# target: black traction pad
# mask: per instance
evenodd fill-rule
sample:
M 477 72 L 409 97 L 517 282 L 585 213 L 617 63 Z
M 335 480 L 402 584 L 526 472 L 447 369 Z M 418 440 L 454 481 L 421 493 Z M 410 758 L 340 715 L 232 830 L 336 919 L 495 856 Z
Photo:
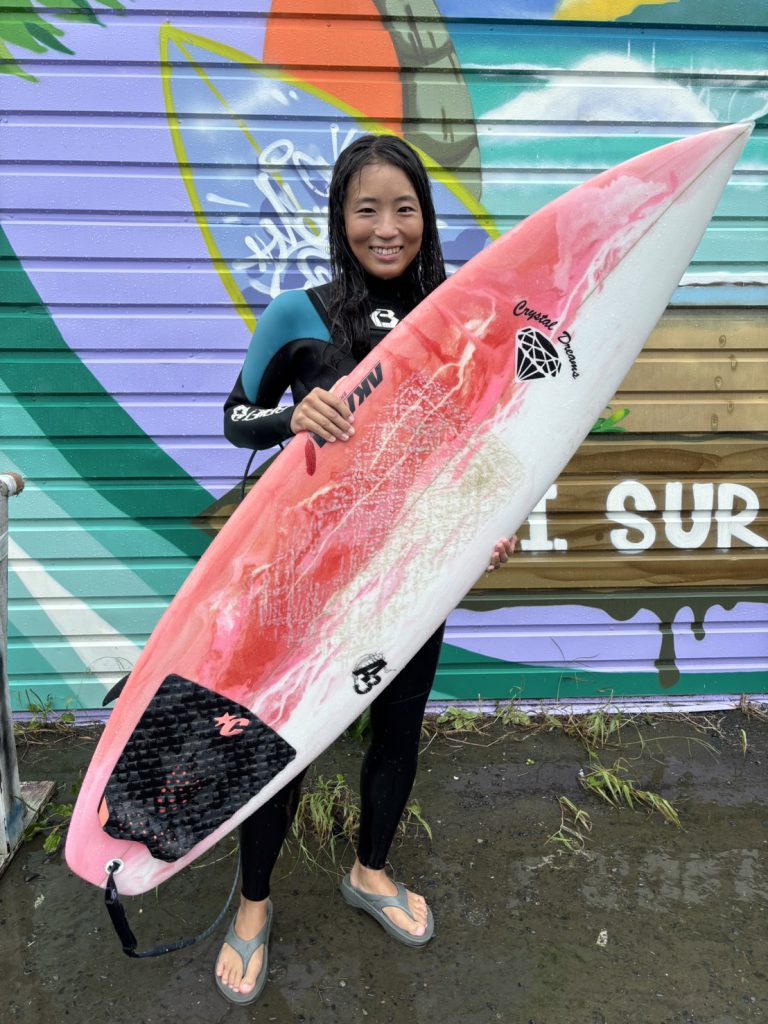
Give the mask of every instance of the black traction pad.
M 167 676 L 141 718 L 124 749 L 105 788 L 104 799 L 109 816 L 103 830 L 113 837 L 143 843 L 155 858 L 168 862 L 177 860 L 217 828 L 266 785 L 294 759 L 296 751 L 274 731 L 244 707 L 179 676 Z

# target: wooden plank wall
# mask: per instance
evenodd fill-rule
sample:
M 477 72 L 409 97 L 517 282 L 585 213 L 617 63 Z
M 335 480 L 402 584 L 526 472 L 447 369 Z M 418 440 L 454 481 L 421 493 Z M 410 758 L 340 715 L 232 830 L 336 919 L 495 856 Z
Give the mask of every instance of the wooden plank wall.
M 254 324 L 272 295 L 323 277 L 327 168 L 346 139 L 372 127 L 401 132 L 430 159 L 446 250 L 453 266 L 552 198 L 606 167 L 673 138 L 743 117 L 757 118 L 757 128 L 670 308 L 593 433 L 521 533 L 522 550 L 507 569 L 483 579 L 451 620 L 436 696 L 476 697 L 731 693 L 764 689 L 768 665 L 766 324 L 768 15 L 761 0 L 685 0 L 651 5 L 622 0 L 608 17 L 598 0 L 489 0 L 479 11 L 458 0 L 180 0 L 78 0 L 78 11 L 7 4 L 0 13 L 0 88 L 4 117 L 0 170 L 0 423 L 4 471 L 19 470 L 29 482 L 23 495 L 12 500 L 9 669 L 16 708 L 38 703 L 89 709 L 132 663 L 160 614 L 210 539 L 205 527 L 236 486 L 245 459 L 221 438 L 221 403 L 235 378 Z

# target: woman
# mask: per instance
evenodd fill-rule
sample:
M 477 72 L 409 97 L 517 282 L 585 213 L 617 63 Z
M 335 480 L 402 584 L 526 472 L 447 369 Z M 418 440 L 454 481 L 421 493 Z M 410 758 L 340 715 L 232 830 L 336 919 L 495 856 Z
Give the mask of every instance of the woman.
M 332 279 L 328 285 L 280 294 L 263 314 L 249 348 L 241 374 L 225 406 L 225 436 L 237 446 L 259 449 L 270 447 L 306 430 L 332 443 L 345 443 L 355 434 L 354 417 L 347 404 L 329 391 L 406 315 L 446 277 L 428 178 L 416 153 L 395 136 L 363 136 L 343 151 L 334 167 L 329 194 L 329 231 Z M 361 820 L 357 859 L 342 883 L 343 899 L 373 916 L 391 936 L 410 946 L 423 946 L 433 935 L 433 918 L 423 898 L 391 880 L 385 870 L 387 855 L 415 777 L 422 718 L 436 670 L 443 632 L 442 625 L 371 705 L 371 743 L 361 770 Z M 266 982 L 268 966 L 267 946 L 272 916 L 269 888 L 270 875 L 295 813 L 301 784 L 300 775 L 241 826 L 242 895 L 240 905 L 214 968 L 218 988 L 231 1002 L 248 1003 L 258 998 Z M 507 561 L 515 543 L 504 540 L 495 546 L 489 569 Z M 288 386 L 296 404 L 283 410 L 276 406 Z

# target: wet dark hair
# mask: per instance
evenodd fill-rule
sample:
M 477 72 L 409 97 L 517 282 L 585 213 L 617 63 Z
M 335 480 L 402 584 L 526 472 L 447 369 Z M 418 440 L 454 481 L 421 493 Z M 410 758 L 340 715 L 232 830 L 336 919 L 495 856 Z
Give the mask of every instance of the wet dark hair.
M 405 141 L 395 135 L 364 135 L 356 140 L 339 155 L 333 170 L 329 193 L 329 238 L 332 279 L 329 303 L 329 313 L 333 338 L 341 351 L 353 353 L 358 358 L 367 353 L 369 331 L 366 297 L 368 293 L 365 272 L 350 248 L 345 230 L 344 205 L 350 183 L 368 165 L 387 164 L 403 172 L 412 184 L 421 209 L 423 221 L 423 233 L 420 251 L 402 276 L 401 283 L 402 298 L 407 305 L 414 306 L 446 279 L 446 274 L 429 179 L 419 156 Z

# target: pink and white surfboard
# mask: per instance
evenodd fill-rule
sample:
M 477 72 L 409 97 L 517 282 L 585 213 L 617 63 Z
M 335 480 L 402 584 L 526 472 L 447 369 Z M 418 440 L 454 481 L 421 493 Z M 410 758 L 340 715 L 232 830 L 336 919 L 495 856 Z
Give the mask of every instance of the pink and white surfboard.
M 697 246 L 752 128 L 739 124 L 675 142 L 607 171 L 551 203 L 477 256 L 430 296 L 372 352 L 342 386 L 355 415 L 356 435 L 347 443 L 322 444 L 302 433 L 279 457 L 212 543 L 155 629 L 115 707 L 82 786 L 69 831 L 66 853 L 70 868 L 92 883 L 104 886 L 110 862 L 121 861 L 117 882 L 122 894 L 141 894 L 187 865 L 232 829 L 329 745 L 381 691 L 482 574 L 495 541 L 514 532 L 562 470 L 616 390 L 656 323 Z

